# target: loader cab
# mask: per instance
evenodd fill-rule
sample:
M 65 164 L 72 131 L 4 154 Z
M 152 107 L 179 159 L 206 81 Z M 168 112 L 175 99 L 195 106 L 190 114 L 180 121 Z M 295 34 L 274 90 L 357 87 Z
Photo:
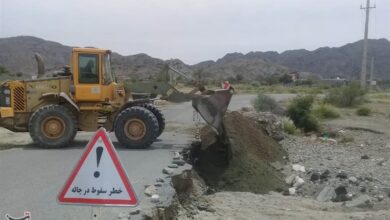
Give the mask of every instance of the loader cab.
M 111 101 L 113 98 L 113 89 L 116 84 L 111 71 L 111 51 L 102 49 L 92 48 L 73 48 L 72 53 L 72 67 L 74 86 L 74 94 L 76 102 L 96 102 Z

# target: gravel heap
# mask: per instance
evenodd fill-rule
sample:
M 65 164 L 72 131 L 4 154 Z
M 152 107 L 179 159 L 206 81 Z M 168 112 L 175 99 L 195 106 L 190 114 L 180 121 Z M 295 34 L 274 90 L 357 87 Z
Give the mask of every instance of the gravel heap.
M 256 121 L 250 119 L 237 112 L 229 112 L 225 114 L 223 123 L 224 129 L 224 133 L 222 137 L 218 137 L 214 131 L 209 127 L 204 127 L 201 132 L 201 143 L 194 144 L 191 153 L 191 162 L 196 170 L 209 186 L 217 191 L 244 191 L 258 193 L 266 193 L 272 190 L 277 190 L 281 191 L 286 188 L 285 178 L 278 168 L 283 166 L 286 162 L 287 154 L 285 150 L 273 139 L 267 135 L 257 126 Z

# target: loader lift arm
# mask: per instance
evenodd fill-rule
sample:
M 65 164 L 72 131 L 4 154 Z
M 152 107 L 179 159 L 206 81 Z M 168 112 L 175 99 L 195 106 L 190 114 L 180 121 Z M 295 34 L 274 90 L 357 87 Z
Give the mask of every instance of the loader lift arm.
M 186 79 L 194 83 L 195 88 L 188 93 L 184 93 L 184 95 L 188 96 L 192 103 L 193 108 L 200 114 L 207 124 L 216 129 L 217 133 L 221 135 L 223 130 L 222 125 L 223 117 L 229 105 L 233 94 L 231 90 L 208 90 L 198 81 L 197 81 L 176 69 L 168 65 L 168 68 Z M 195 94 L 200 90 L 201 94 Z

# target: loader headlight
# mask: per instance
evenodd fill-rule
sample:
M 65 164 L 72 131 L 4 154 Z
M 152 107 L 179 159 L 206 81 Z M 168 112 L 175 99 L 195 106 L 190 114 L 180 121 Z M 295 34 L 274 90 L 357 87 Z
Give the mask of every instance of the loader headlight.
M 10 95 L 10 93 L 11 93 L 9 89 L 6 89 L 2 92 L 6 95 Z
M 6 106 L 10 106 L 10 97 L 5 97 L 5 102 Z

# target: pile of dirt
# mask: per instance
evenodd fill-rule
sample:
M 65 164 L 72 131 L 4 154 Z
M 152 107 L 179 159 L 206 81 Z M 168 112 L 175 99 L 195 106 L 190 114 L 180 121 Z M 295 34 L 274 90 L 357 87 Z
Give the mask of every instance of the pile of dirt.
M 263 133 L 263 131 L 257 127 L 256 122 L 247 118 L 238 112 L 227 112 L 223 122 L 224 132 L 222 136 L 217 136 L 215 132 L 209 127 L 204 127 L 201 131 L 201 142 L 193 144 L 190 154 L 190 161 L 199 174 L 210 187 L 218 191 L 245 191 L 257 193 L 265 193 L 274 190 L 283 190 L 285 187 L 284 176 L 273 164 L 283 165 L 286 161 L 287 155 L 286 151 L 276 142 L 270 137 Z

